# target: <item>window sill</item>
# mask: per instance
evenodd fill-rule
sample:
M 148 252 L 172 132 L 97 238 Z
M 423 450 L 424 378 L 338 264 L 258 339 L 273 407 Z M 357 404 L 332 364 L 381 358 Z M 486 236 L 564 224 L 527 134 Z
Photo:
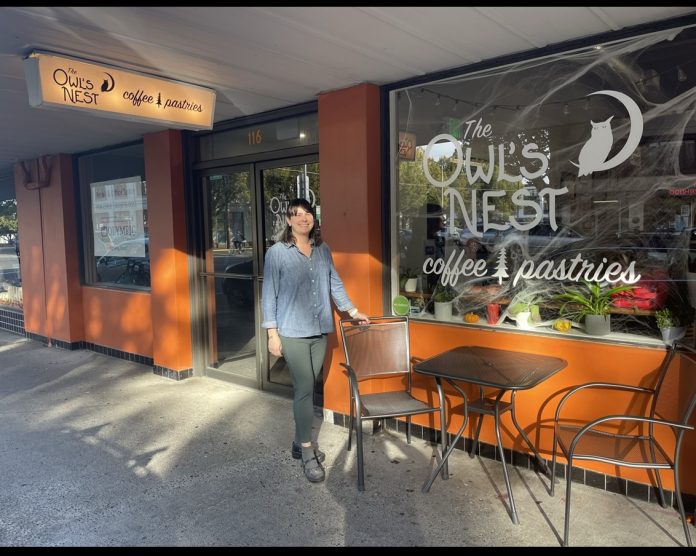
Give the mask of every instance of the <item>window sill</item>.
M 601 336 L 588 335 L 582 329 L 572 328 L 566 332 L 557 331 L 550 326 L 540 326 L 530 329 L 522 329 L 511 323 L 506 322 L 499 324 L 487 324 L 483 317 L 478 323 L 464 323 L 462 315 L 454 315 L 447 321 L 435 319 L 434 315 L 426 312 L 418 315 L 411 315 L 410 320 L 432 324 L 461 326 L 483 331 L 512 333 L 516 334 L 552 337 L 558 339 L 568 339 L 572 340 L 648 347 L 656 348 L 666 346 L 661 338 L 621 332 L 611 332 L 607 335 Z

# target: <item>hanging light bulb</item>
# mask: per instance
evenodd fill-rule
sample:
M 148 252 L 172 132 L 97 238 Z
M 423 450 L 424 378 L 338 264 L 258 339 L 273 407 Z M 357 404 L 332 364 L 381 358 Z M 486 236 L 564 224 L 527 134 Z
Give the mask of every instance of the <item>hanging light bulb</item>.
M 565 115 L 569 115 L 569 107 L 567 101 L 564 105 L 563 110 L 563 114 Z
M 679 66 L 677 68 L 677 79 L 679 82 L 683 82 L 687 80 L 687 75 L 685 71 Z
M 438 94 L 435 102 L 435 106 L 439 106 L 441 102 L 441 98 L 439 94 Z

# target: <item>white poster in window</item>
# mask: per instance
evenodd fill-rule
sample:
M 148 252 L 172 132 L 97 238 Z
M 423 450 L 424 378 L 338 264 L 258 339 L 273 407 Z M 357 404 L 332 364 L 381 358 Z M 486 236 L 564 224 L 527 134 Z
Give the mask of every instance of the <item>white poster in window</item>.
M 147 209 L 147 201 L 144 192 L 145 184 L 139 176 L 91 183 L 92 216 L 94 241 L 94 256 L 110 255 L 114 248 L 118 247 L 118 255 L 126 257 L 146 257 L 145 217 Z

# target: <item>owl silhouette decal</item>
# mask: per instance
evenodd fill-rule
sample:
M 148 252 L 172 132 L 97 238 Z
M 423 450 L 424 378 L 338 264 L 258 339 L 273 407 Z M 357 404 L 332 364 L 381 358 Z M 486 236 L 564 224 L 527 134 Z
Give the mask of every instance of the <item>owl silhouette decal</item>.
M 614 116 L 612 116 L 606 120 L 598 123 L 590 121 L 592 126 L 590 139 L 584 145 L 581 150 L 579 155 L 578 164 L 570 162 L 578 168 L 578 176 L 581 177 L 590 174 L 601 167 L 606 160 L 613 145 L 613 135 L 611 127 L 611 121 Z
M 578 168 L 578 177 L 589 175 L 597 171 L 604 171 L 615 167 L 626 161 L 639 145 L 643 131 L 643 119 L 641 111 L 637 104 L 627 95 L 617 91 L 603 90 L 591 93 L 587 96 L 596 95 L 603 95 L 612 97 L 620 102 L 627 112 L 629 128 L 625 144 L 612 158 L 607 159 L 612 148 L 614 139 L 611 124 L 613 115 L 606 120 L 596 123 L 591 120 L 591 136 L 583 146 L 578 157 L 578 163 L 568 161 Z M 623 131 L 625 124 L 620 126 Z

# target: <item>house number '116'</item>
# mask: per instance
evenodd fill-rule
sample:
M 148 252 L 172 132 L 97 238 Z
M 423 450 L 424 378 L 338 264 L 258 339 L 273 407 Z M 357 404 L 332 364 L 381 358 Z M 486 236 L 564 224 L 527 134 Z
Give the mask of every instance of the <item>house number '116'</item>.
M 257 145 L 262 143 L 263 137 L 261 129 L 257 129 L 248 132 L 248 145 Z

